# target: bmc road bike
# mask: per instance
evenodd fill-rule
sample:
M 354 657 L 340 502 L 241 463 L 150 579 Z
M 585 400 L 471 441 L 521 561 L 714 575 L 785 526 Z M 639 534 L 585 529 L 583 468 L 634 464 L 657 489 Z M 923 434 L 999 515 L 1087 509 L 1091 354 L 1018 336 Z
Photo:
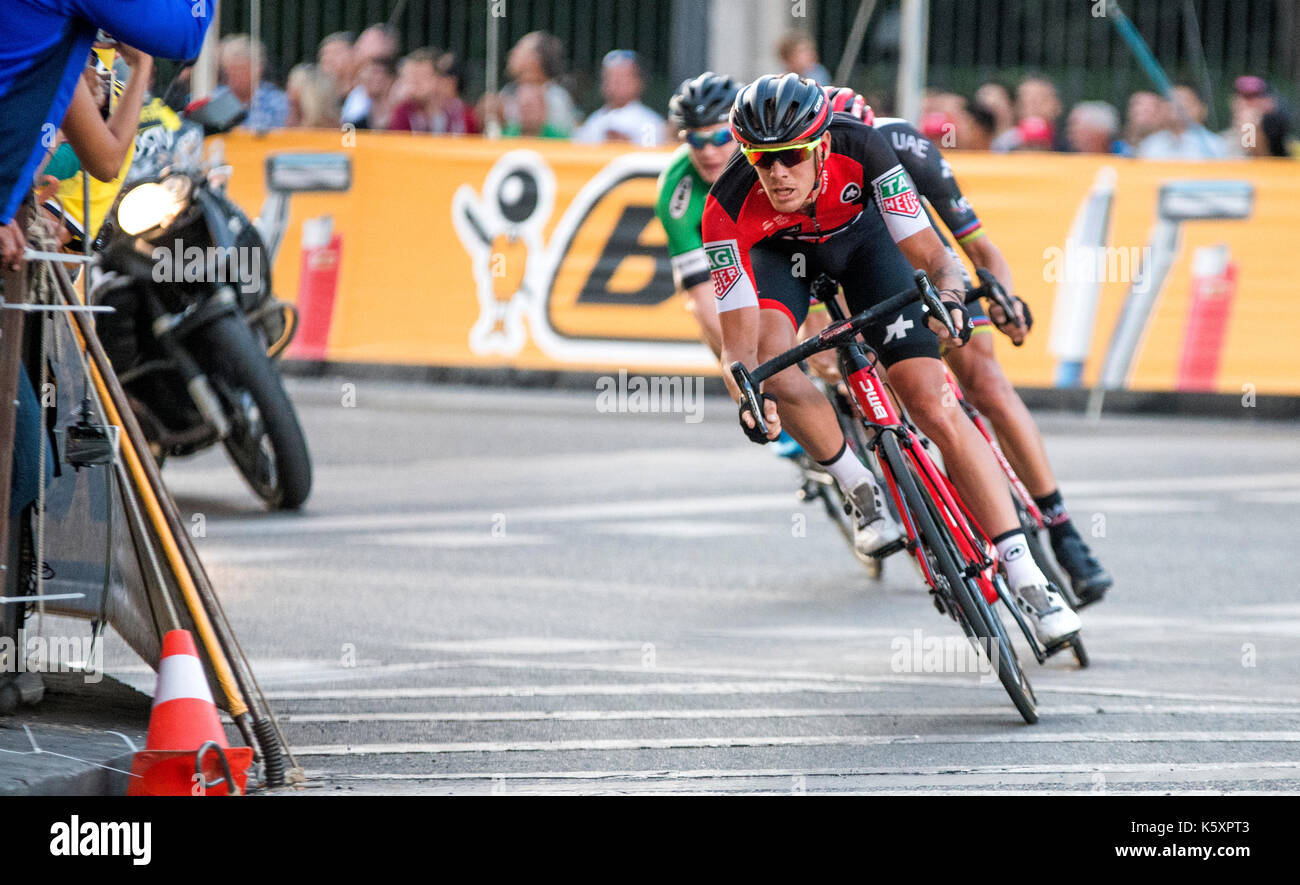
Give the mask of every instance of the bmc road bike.
M 875 367 L 875 355 L 858 334 L 920 298 L 929 314 L 939 318 L 956 337 L 951 318 L 923 271 L 916 272 L 914 288 L 898 294 L 850 318 L 835 320 L 823 331 L 750 371 L 738 361 L 729 368 L 761 431 L 767 433 L 759 389 L 765 380 L 818 352 L 837 348 L 852 400 L 868 433 L 868 447 L 876 455 L 906 537 L 880 553 L 884 556 L 905 548 L 915 557 L 938 611 L 954 619 L 998 678 L 1022 717 L 1031 724 L 1037 721 L 1036 698 L 1000 616 L 993 608 L 1001 601 L 1029 636 L 1033 636 L 997 567 L 996 550 L 974 520 L 947 476 L 930 459 L 927 448 L 894 408 Z M 836 284 L 824 276 L 814 285 L 827 288 Z

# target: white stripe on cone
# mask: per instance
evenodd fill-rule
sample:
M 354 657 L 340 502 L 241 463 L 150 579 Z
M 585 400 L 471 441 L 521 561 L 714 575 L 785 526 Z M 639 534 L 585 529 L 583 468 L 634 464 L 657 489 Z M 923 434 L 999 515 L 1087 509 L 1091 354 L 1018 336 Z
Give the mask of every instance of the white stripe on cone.
M 214 703 L 208 683 L 198 657 L 186 654 L 175 654 L 163 659 L 160 665 L 160 673 L 157 691 L 153 700 L 153 708 L 169 700 L 183 698 L 191 698 L 205 701 L 210 704 Z

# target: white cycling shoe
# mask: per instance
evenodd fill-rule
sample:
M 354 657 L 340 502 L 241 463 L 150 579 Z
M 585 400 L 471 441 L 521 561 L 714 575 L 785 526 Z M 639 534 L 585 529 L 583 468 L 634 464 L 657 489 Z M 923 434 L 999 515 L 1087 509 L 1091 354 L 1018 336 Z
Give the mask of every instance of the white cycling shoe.
M 1015 589 L 1014 596 L 1020 609 L 1033 624 L 1038 640 L 1045 646 L 1052 646 L 1070 637 L 1081 629 L 1082 623 L 1077 613 L 1069 607 L 1059 593 L 1049 586 L 1039 585 L 1030 585 Z
M 903 530 L 885 505 L 883 497 L 875 483 L 868 479 L 861 482 L 848 493 L 853 506 L 853 515 L 855 519 L 854 548 L 859 557 L 871 557 L 905 537 Z

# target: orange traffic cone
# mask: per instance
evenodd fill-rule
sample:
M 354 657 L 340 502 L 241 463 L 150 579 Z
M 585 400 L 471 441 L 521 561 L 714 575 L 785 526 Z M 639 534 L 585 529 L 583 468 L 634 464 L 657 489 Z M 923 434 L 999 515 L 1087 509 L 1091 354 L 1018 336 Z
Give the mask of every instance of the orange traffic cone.
M 231 780 L 235 783 L 234 795 L 244 794 L 247 769 L 252 762 L 253 750 L 247 747 L 229 748 L 192 636 L 185 630 L 173 630 L 164 634 L 162 652 L 145 749 L 134 756 L 128 795 L 229 795 Z

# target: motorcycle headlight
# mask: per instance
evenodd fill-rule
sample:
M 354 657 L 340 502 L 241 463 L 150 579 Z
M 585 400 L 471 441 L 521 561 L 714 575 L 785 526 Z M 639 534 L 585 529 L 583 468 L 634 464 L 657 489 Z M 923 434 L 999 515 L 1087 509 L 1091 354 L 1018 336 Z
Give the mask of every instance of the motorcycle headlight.
M 117 210 L 118 223 L 123 232 L 133 237 L 155 228 L 163 229 L 170 225 L 188 203 L 192 184 L 186 176 L 175 175 L 168 177 L 161 182 L 146 182 L 135 187 L 125 194 Z

